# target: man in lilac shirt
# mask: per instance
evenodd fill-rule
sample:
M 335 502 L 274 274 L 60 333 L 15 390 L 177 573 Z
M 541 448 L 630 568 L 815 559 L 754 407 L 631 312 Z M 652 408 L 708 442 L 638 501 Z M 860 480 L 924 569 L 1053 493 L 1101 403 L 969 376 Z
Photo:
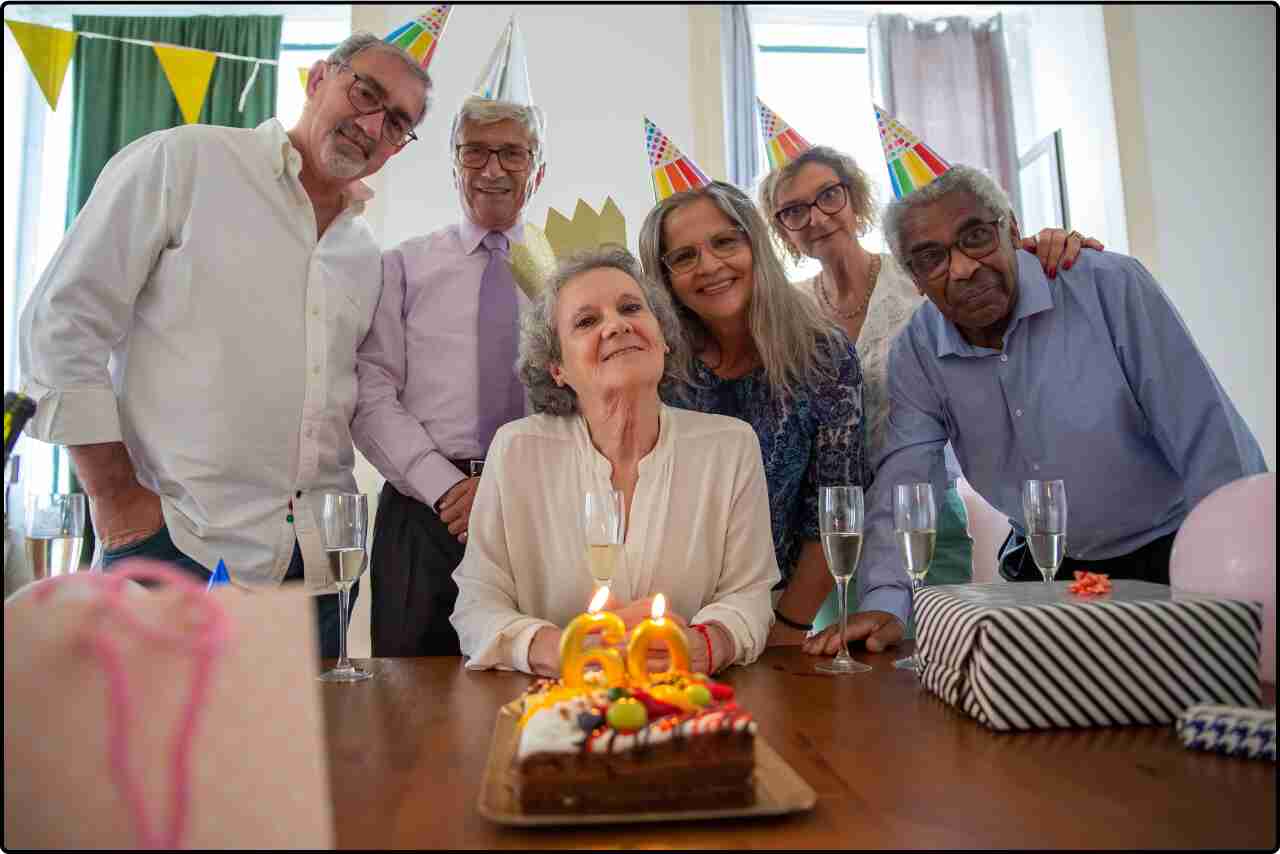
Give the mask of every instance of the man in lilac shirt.
M 458 592 L 451 576 L 463 555 L 471 506 L 490 439 L 500 425 L 525 415 L 524 393 L 514 371 L 519 314 L 528 299 L 514 282 L 506 258 L 509 246 L 523 239 L 522 211 L 544 176 L 544 117 L 536 106 L 473 96 L 465 100 L 455 117 L 451 136 L 462 217 L 459 223 L 406 241 L 383 255 L 383 286 L 373 323 L 358 352 L 359 404 L 351 427 L 355 444 L 385 478 L 371 546 L 372 602 L 372 651 L 375 656 L 460 655 L 457 637 L 449 621 Z

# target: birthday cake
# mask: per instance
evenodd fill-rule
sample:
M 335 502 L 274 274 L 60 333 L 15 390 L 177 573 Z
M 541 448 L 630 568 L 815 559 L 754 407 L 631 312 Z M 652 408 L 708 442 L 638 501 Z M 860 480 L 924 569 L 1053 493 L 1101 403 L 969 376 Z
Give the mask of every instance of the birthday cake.
M 517 749 L 513 760 L 518 800 L 525 813 L 611 813 L 645 811 L 675 811 L 749 806 L 754 803 L 754 742 L 757 723 L 735 703 L 733 689 L 700 674 L 681 673 L 665 675 L 643 685 L 567 687 L 561 680 L 538 680 L 510 708 L 519 716 Z

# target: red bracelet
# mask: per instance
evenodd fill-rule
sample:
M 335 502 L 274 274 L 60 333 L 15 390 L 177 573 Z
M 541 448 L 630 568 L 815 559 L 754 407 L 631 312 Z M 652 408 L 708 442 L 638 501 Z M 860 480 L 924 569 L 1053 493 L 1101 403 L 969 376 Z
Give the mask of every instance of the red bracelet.
M 708 628 L 703 624 L 691 625 L 693 629 L 701 634 L 706 644 L 708 661 L 707 666 L 707 672 L 709 676 L 714 670 L 714 662 L 712 642 Z

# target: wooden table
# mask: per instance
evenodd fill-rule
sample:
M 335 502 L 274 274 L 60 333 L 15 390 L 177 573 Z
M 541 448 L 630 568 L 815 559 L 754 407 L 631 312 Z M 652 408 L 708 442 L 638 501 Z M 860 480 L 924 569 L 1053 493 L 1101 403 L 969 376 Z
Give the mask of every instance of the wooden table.
M 723 674 L 759 721 L 761 734 L 819 795 L 814 810 L 782 817 L 601 827 L 517 829 L 497 825 L 478 815 L 476 803 L 498 708 L 522 692 L 530 677 L 515 673 L 465 671 L 459 658 L 372 659 L 358 662 L 376 675 L 362 684 L 322 684 L 338 845 L 344 848 L 716 847 L 721 848 L 1276 848 L 1276 764 L 1184 749 L 1169 726 L 1001 734 L 988 730 L 918 687 L 912 674 L 891 668 L 901 651 L 857 654 L 874 672 L 835 678 L 813 672 L 814 659 L 793 648 L 769 650 L 756 664 Z M 1275 704 L 1274 686 L 1267 686 L 1266 703 Z

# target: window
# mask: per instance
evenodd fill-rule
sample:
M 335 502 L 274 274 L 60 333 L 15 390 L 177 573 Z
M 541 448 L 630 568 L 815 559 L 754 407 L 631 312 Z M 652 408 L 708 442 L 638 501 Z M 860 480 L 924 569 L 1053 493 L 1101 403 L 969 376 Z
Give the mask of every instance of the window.
M 339 7 L 345 10 L 345 16 L 329 14 L 325 17 L 287 16 L 282 26 L 281 47 L 278 70 L 277 117 L 286 128 L 292 127 L 300 117 L 306 100 L 299 69 L 306 70 L 316 61 L 326 58 L 338 44 L 351 33 L 350 7 Z

